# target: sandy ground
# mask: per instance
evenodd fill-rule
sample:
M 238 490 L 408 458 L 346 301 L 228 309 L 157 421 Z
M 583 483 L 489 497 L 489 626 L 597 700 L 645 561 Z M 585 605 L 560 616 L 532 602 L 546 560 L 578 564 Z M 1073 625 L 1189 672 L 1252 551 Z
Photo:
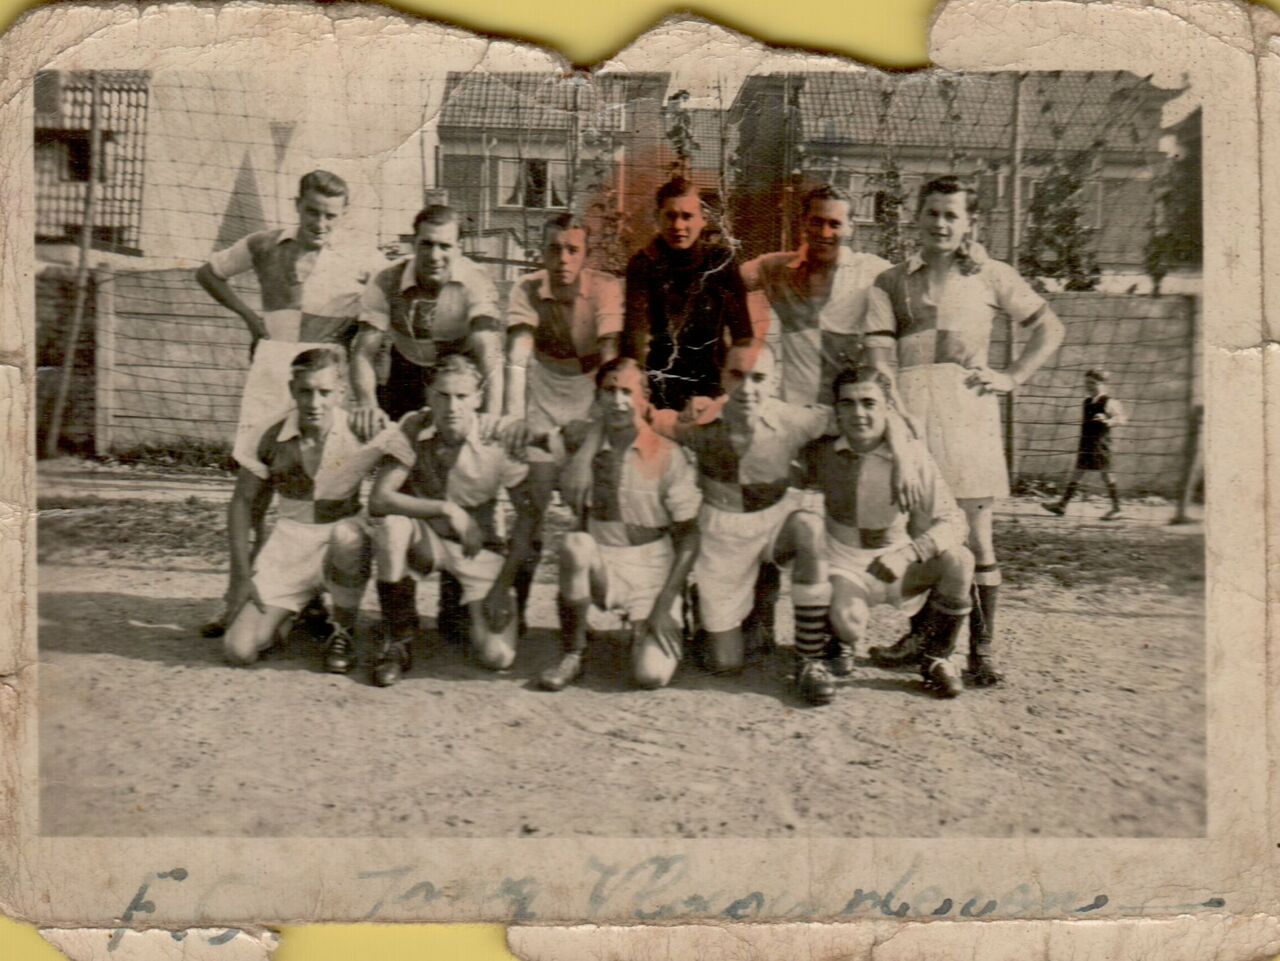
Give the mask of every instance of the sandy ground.
M 531 679 L 554 656 L 554 571 L 544 563 L 531 610 L 532 630 L 512 671 L 496 676 L 471 665 L 463 650 L 428 631 L 412 674 L 392 690 L 371 687 L 363 666 L 348 678 L 318 673 L 319 646 L 296 633 L 253 669 L 224 667 L 217 642 L 200 638 L 193 629 L 215 611 L 225 580 L 221 525 L 228 484 L 221 477 L 99 470 L 63 462 L 42 466 L 39 587 L 42 832 L 57 835 L 561 836 L 1195 836 L 1205 828 L 1203 542 L 1199 527 L 1165 528 L 1169 508 L 1133 507 L 1120 525 L 1100 525 L 1098 504 L 1081 504 L 1066 521 L 1039 514 L 1035 502 L 1009 502 L 997 521 L 1007 580 L 1000 617 L 1010 684 L 943 703 L 924 694 L 914 676 L 861 665 L 830 707 L 809 709 L 789 689 L 787 656 L 761 660 L 739 677 L 712 677 L 687 664 L 667 691 L 634 692 L 621 680 L 625 653 L 616 634 L 597 638 L 583 683 L 557 695 L 534 690 Z M 906 621 L 887 609 L 875 617 L 873 643 L 895 638 Z M 378 617 L 370 596 L 362 633 L 366 651 Z M 419 594 L 423 615 L 435 612 L 434 582 Z

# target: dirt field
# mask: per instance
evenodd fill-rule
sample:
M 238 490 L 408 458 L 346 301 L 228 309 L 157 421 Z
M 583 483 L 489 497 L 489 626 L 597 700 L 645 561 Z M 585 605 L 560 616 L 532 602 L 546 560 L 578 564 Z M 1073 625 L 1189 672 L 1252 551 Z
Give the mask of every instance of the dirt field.
M 554 654 L 554 570 L 543 564 L 531 614 L 533 629 L 512 672 L 495 676 L 470 665 L 460 649 L 429 632 L 412 674 L 392 690 L 370 687 L 363 667 L 347 678 L 317 673 L 319 646 L 296 635 L 251 670 L 223 666 L 218 641 L 202 640 L 194 629 L 216 610 L 225 579 L 222 524 L 229 483 L 220 477 L 96 469 L 72 461 L 42 465 L 39 581 L 42 831 L 53 835 L 568 836 L 1195 836 L 1205 827 L 1204 749 L 1203 538 L 1198 527 L 1167 528 L 1168 508 L 1134 507 L 1127 521 L 1104 526 L 1097 504 L 1078 505 L 1065 521 L 1040 514 L 1034 502 L 1009 502 L 997 522 L 1005 578 L 1000 618 L 1009 684 L 942 703 L 923 694 L 914 675 L 860 666 L 831 707 L 808 709 L 791 694 L 782 657 L 755 664 L 739 677 L 712 677 L 686 665 L 667 691 L 633 692 L 619 679 L 623 651 L 608 635 L 593 647 L 584 683 L 558 695 L 534 690 L 531 680 Z M 873 643 L 895 638 L 906 621 L 883 610 L 875 618 Z M 366 649 L 378 616 L 371 596 L 361 632 Z M 434 582 L 420 589 L 420 609 L 434 614 Z

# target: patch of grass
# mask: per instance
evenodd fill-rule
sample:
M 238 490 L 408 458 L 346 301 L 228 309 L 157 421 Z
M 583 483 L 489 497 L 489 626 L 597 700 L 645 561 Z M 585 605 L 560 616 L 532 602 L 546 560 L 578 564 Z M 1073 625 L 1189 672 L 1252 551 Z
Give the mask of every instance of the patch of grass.
M 41 560 L 47 560 L 52 554 L 81 549 L 105 552 L 107 557 L 118 559 L 152 558 L 164 554 L 222 559 L 226 552 L 226 508 L 220 505 L 192 497 L 180 502 L 163 502 L 140 500 L 105 500 L 90 497 L 74 498 L 43 498 L 39 501 L 38 550 Z
M 181 441 L 174 444 L 162 446 L 141 446 L 113 453 L 102 459 L 105 463 L 173 470 L 188 473 L 192 471 L 227 473 L 234 473 L 236 469 L 229 444 L 195 441 Z
M 1012 517 L 996 520 L 995 540 L 1000 563 L 1007 577 L 1033 587 L 1037 580 L 1048 580 L 1051 586 L 1072 589 L 1130 585 L 1162 585 L 1181 596 L 1203 590 L 1205 563 L 1203 536 L 1174 536 L 1159 528 L 1117 525 L 1112 527 L 1025 524 Z

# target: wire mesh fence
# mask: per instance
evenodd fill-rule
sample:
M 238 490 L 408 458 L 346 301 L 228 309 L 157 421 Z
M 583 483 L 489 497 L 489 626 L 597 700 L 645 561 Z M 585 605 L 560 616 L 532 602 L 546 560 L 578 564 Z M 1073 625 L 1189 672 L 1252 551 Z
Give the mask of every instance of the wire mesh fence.
M 549 213 L 576 212 L 592 225 L 592 265 L 615 272 L 653 235 L 653 192 L 675 172 L 693 179 L 707 205 L 711 230 L 736 247 L 741 259 L 798 246 L 799 196 L 814 183 L 835 183 L 853 196 L 854 248 L 897 262 L 913 250 L 915 193 L 931 177 L 953 173 L 973 185 L 981 207 L 976 236 L 994 257 L 1013 263 L 1048 296 L 1068 331 L 1058 356 L 1019 392 L 1010 409 L 1009 461 L 1022 479 L 1062 475 L 1075 454 L 1085 369 L 1106 367 L 1131 419 L 1116 435 L 1116 477 L 1125 490 L 1176 493 L 1188 458 L 1188 428 L 1199 403 L 1197 376 L 1199 213 L 1199 117 L 1190 95 L 1124 72 L 891 76 L 869 73 L 770 74 L 706 83 L 691 91 L 668 73 L 583 75 L 462 73 L 375 81 L 351 75 L 322 90 L 251 73 L 98 73 L 98 151 L 89 135 L 88 73 L 41 74 L 36 89 L 37 242 L 45 266 L 37 292 L 42 401 L 74 349 L 68 408 L 55 440 L 102 453 L 136 446 L 229 445 L 248 362 L 249 334 L 195 284 L 193 270 L 216 251 L 255 231 L 293 224 L 297 178 L 317 166 L 340 174 L 352 187 L 341 242 L 377 267 L 407 253 L 413 215 L 426 201 L 446 201 L 462 215 L 462 249 L 488 271 L 502 292 L 537 263 L 541 226 Z M 74 245 L 88 223 L 94 251 L 82 336 L 70 346 Z M 1011 331 L 1001 323 L 993 333 L 992 362 L 1008 359 Z M 96 202 L 86 205 L 86 187 L 96 177 Z

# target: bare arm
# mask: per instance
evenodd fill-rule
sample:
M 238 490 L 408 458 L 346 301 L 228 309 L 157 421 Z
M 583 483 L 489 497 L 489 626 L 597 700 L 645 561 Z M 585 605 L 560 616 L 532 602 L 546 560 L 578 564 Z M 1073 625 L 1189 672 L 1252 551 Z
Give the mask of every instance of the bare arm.
M 384 332 L 367 324 L 360 324 L 351 349 L 351 363 L 350 376 L 355 405 L 351 413 L 352 426 L 361 441 L 368 441 L 385 424 L 385 416 L 378 406 L 376 393 L 377 389 L 376 358 L 383 344 Z
M 255 342 L 267 336 L 264 319 L 246 303 L 235 291 L 227 281 L 216 274 L 207 262 L 196 271 L 195 278 L 202 288 L 219 304 L 241 317 Z
M 427 520 L 441 518 L 452 519 L 454 511 L 461 510 L 447 500 L 422 498 L 403 493 L 401 489 L 409 476 L 411 470 L 395 458 L 384 458 L 379 467 L 369 498 L 369 511 L 372 516 L 399 515 Z
M 485 399 L 482 410 L 487 413 L 499 414 L 503 411 L 505 374 L 503 338 L 497 321 L 488 317 L 478 317 L 473 320 L 468 342 L 469 351 L 484 378 Z
M 1041 310 L 1039 322 L 1035 325 L 1025 348 L 1005 372 L 1013 381 L 1016 387 L 1023 384 L 1058 350 L 1064 338 L 1065 331 L 1061 322 L 1049 306 L 1045 305 Z
M 268 483 L 248 470 L 241 467 L 238 473 L 235 488 L 228 509 L 228 532 L 231 565 L 228 604 L 228 614 L 233 617 L 242 605 L 250 598 L 261 608 L 261 602 L 256 598 L 252 585 L 253 553 L 251 539 L 254 526 L 253 515 L 253 503 L 263 495 Z
M 620 338 L 618 334 L 608 334 L 598 338 L 596 343 L 600 366 L 606 364 L 620 355 Z
M 504 411 L 506 415 L 523 419 L 526 415 L 527 389 L 527 369 L 533 354 L 534 342 L 533 329 L 526 325 L 523 324 L 508 328 L 506 352 L 506 383 L 504 387 Z
M 673 563 L 661 590 L 654 603 L 654 610 L 669 611 L 675 598 L 680 596 L 688 579 L 700 545 L 700 533 L 696 519 L 674 523 L 671 532 L 675 555 Z

